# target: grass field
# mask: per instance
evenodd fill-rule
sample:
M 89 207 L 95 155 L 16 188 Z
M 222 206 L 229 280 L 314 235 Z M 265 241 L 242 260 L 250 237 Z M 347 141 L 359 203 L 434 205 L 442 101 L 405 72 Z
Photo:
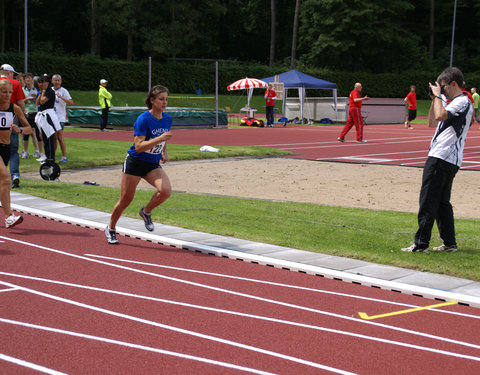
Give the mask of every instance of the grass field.
M 164 205 L 153 213 L 155 221 L 201 231 L 290 247 L 365 260 L 372 262 L 461 277 L 480 281 L 480 237 L 477 220 L 456 220 L 456 228 L 460 251 L 452 254 L 437 253 L 425 254 L 402 253 L 398 249 L 410 243 L 416 230 L 416 214 L 324 206 L 312 204 L 258 200 L 178 193 L 174 193 Z M 106 187 L 27 180 L 22 179 L 20 192 L 53 200 L 57 200 L 106 212 L 110 212 L 119 195 L 119 189 Z M 123 163 L 125 151 L 131 142 L 85 140 L 69 138 L 69 168 L 82 168 Z M 198 152 L 198 146 L 180 145 L 169 145 L 169 156 L 171 160 L 180 160 L 204 158 L 206 154 Z M 257 147 L 221 147 L 230 156 L 275 155 L 283 152 L 274 149 Z M 136 217 L 141 204 L 150 198 L 152 190 L 138 192 L 132 205 L 125 211 L 125 215 Z M 38 171 L 38 163 L 31 158 L 21 162 L 21 171 Z M 438 233 L 434 230 L 432 243 L 438 243 Z M 216 157 L 217 153 L 208 153 L 207 156 Z
M 213 95 L 204 95 L 176 94 L 174 93 L 169 96 L 169 107 L 207 108 L 211 109 L 215 109 L 216 103 Z M 228 108 L 229 112 L 236 113 L 240 112 L 240 109 L 247 104 L 246 90 L 240 91 L 226 95 L 219 95 L 218 104 L 218 109 L 224 109 Z M 120 92 L 112 91 L 114 106 L 145 106 L 144 102 L 146 93 L 140 92 Z M 76 106 L 98 106 L 98 93 L 95 91 L 70 91 Z M 418 116 L 427 116 L 431 100 L 417 100 L 417 112 Z M 251 101 L 251 107 L 263 110 L 265 105 L 265 100 L 263 96 L 253 94 Z M 281 101 L 276 102 L 277 113 L 281 112 Z M 425 119 L 418 119 L 413 123 L 426 123 Z M 259 94 L 262 90 L 257 90 Z

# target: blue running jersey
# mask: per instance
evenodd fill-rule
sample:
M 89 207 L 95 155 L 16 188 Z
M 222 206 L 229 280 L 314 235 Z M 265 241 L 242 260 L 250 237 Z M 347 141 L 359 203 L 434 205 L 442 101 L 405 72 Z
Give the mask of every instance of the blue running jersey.
M 134 124 L 134 136 L 144 136 L 146 141 L 160 136 L 164 133 L 170 131 L 172 120 L 171 116 L 165 113 L 163 113 L 162 119 L 157 119 L 148 111 L 143 113 L 139 116 Z M 162 158 L 162 153 L 166 142 L 161 142 L 161 143 L 153 147 L 149 150 L 139 153 L 136 152 L 135 145 L 132 145 L 128 151 L 128 154 L 133 157 L 141 160 L 147 162 L 158 164 Z

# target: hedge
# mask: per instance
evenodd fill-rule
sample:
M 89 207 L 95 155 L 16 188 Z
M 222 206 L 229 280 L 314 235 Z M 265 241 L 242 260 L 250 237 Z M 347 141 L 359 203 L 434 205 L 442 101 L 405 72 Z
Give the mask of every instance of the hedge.
M 73 56 L 54 56 L 36 53 L 28 56 L 29 71 L 37 75 L 58 73 L 62 75 L 64 86 L 72 90 L 96 90 L 101 78 L 108 79 L 110 90 L 121 91 L 148 91 L 148 61 L 129 62 L 120 60 L 101 59 L 93 55 Z M 363 86 L 363 93 L 373 97 L 404 97 L 413 83 L 417 86 L 417 95 L 421 100 L 427 97 L 428 81 L 434 81 L 440 72 L 416 71 L 405 71 L 402 75 L 390 73 L 377 74 L 361 72 L 342 72 L 313 68 L 299 68 L 302 72 L 337 84 L 339 96 L 348 96 L 355 82 L 361 82 Z M 194 93 L 198 88 L 207 94 L 213 94 L 215 90 L 215 63 L 158 62 L 152 61 L 152 84 L 164 84 L 173 93 Z M 225 94 L 227 85 L 241 78 L 248 77 L 262 78 L 288 71 L 288 67 L 277 66 L 273 67 L 257 64 L 231 64 L 219 63 L 219 94 Z M 24 54 L 12 53 L 0 54 L 0 63 L 10 63 L 18 72 L 24 69 Z M 480 72 L 465 73 L 468 88 L 480 84 Z M 331 96 L 331 90 L 309 90 L 308 96 Z

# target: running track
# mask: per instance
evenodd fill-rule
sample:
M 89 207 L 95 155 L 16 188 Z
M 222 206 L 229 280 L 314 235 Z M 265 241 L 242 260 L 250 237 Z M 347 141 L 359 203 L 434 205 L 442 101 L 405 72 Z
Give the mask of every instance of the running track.
M 415 125 L 415 130 L 406 130 L 403 125 L 374 125 L 366 126 L 364 130 L 364 137 L 368 142 L 364 144 L 355 143 L 355 132 L 353 128 L 347 135 L 345 144 L 336 141 L 342 126 L 333 126 L 315 127 L 291 125 L 284 127 L 278 125 L 274 128 L 206 129 L 174 130 L 171 144 L 186 144 L 220 146 L 242 145 L 272 147 L 293 152 L 291 157 L 312 160 L 357 163 L 383 164 L 419 167 L 424 166 L 434 129 L 425 125 Z M 474 124 L 470 130 L 467 137 L 464 153 L 463 169 L 480 170 L 480 133 L 478 124 Z M 66 137 L 104 139 L 132 141 L 132 131 L 117 131 L 108 133 L 98 132 L 65 132 Z
M 2 231 L 0 238 L 0 374 L 62 373 L 135 374 L 143 373 L 168 374 L 231 374 L 254 373 L 305 374 L 413 374 L 479 374 L 480 368 L 480 309 L 453 304 L 420 310 L 411 310 L 441 302 L 305 274 L 178 249 L 132 238 L 120 237 L 121 246 L 107 246 L 102 232 L 25 214 L 25 221 L 18 227 Z M 393 145 L 403 138 L 400 150 L 415 146 L 425 154 L 432 131 L 426 128 L 409 131 L 391 125 L 366 128 L 369 143 L 360 145 L 353 142 L 341 144 L 335 141 L 339 127 L 314 128 L 234 129 L 175 131 L 176 142 L 217 145 L 239 144 L 262 145 L 287 149 L 304 158 L 355 162 L 360 159 L 341 160 L 348 152 L 370 158 L 384 147 L 393 152 Z M 131 131 L 104 133 L 82 133 L 90 136 L 131 141 Z M 375 319 L 361 319 L 360 311 Z
M 0 367 L 2 374 L 64 373 L 129 374 L 234 374 L 249 373 L 308 374 L 479 374 L 480 367 L 480 310 L 465 306 L 453 305 L 366 320 L 359 318 L 360 311 L 372 317 L 440 302 L 304 274 L 159 245 L 121 236 L 121 246 L 106 245 L 103 232 L 28 215 L 22 225 L 2 233 L 0 237 L 0 330 L 1 334 Z

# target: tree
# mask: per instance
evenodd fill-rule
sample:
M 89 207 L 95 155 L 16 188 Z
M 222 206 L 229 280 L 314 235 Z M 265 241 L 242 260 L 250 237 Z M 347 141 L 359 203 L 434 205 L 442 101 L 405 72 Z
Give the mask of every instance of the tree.
M 97 6 L 97 0 L 91 0 L 90 15 L 90 53 L 93 55 L 100 55 L 101 28 L 99 21 Z
M 434 44 L 435 24 L 435 0 L 430 0 L 430 7 L 429 28 L 429 55 L 430 59 L 434 59 Z
M 397 0 L 393 2 L 379 2 L 375 0 L 365 0 L 361 1 L 351 0 L 305 0 L 303 3 L 300 30 L 300 43 L 305 62 L 312 65 L 351 70 L 362 70 L 379 72 L 393 70 L 401 70 L 413 63 L 421 63 L 420 38 L 409 27 L 407 13 L 415 8 L 409 0 Z
M 298 23 L 300 11 L 300 0 L 296 0 L 296 1 L 293 26 L 292 38 L 291 59 L 291 63 L 289 67 L 294 68 L 295 64 L 297 48 L 298 28 Z
M 275 0 L 270 0 L 271 6 L 271 28 L 270 49 L 270 55 L 269 64 L 272 66 L 275 60 L 275 49 L 276 29 L 276 17 Z

